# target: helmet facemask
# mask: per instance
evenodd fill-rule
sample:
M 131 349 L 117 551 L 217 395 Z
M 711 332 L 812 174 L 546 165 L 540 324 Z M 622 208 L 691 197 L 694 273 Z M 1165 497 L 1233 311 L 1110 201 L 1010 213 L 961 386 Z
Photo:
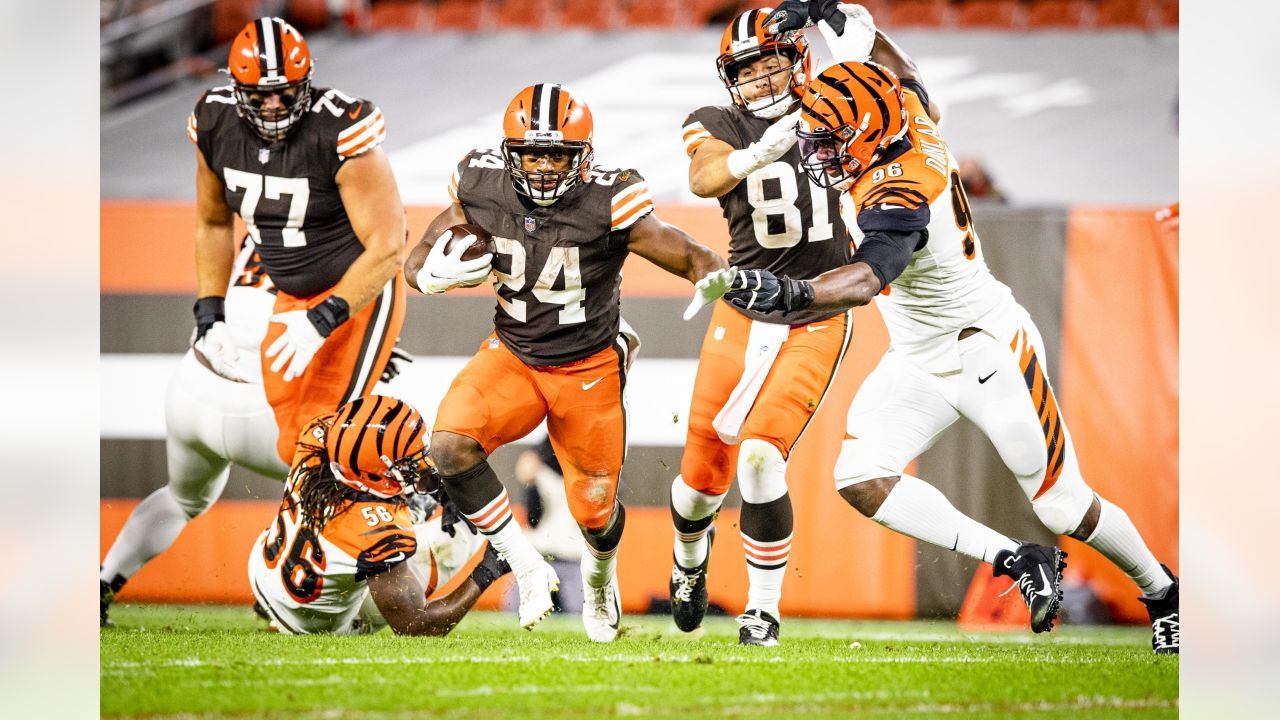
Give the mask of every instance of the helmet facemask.
M 802 127 L 797 131 L 801 156 L 801 166 L 812 182 L 820 187 L 835 188 L 842 191 L 848 189 L 862 172 L 862 163 L 851 154 L 851 147 L 862 131 L 846 124 L 834 129 L 819 127 L 810 132 Z
M 805 86 L 807 47 L 791 42 L 771 42 L 761 45 L 752 38 L 742 44 L 743 48 L 732 53 L 721 55 L 717 61 L 717 70 L 734 103 L 753 116 L 768 120 L 776 119 L 787 113 L 799 99 L 797 92 Z M 766 73 L 744 80 L 739 79 L 742 69 L 759 60 L 771 57 L 777 58 L 777 68 Z M 749 100 L 744 90 L 761 81 L 767 85 L 768 92 L 760 98 Z M 779 76 L 785 76 L 786 82 L 781 89 L 777 88 Z
M 589 170 L 593 157 L 593 150 L 589 141 L 564 141 L 561 131 L 545 131 L 531 130 L 526 132 L 523 141 L 504 139 L 502 146 L 504 161 L 516 191 L 540 206 L 550 206 L 581 181 L 584 174 Z M 534 163 L 545 166 L 553 166 L 563 162 L 555 157 L 560 153 L 566 163 L 563 170 L 525 170 L 525 155 L 533 157 L 548 156 L 546 161 Z
M 238 113 L 262 139 L 271 142 L 284 139 L 302 117 L 310 105 L 310 91 L 312 75 L 309 71 L 305 77 L 292 83 L 248 85 L 236 82 L 234 86 Z M 264 110 L 263 106 L 271 95 L 277 96 L 284 109 L 278 113 Z M 264 115 L 269 112 L 275 117 L 269 119 Z

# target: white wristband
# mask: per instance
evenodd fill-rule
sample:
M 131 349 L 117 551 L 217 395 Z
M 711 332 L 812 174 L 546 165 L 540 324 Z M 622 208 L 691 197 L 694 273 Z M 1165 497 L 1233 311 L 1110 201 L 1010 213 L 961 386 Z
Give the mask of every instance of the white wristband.
M 732 176 L 740 180 L 745 178 L 761 166 L 753 145 L 747 148 L 733 151 L 727 157 L 728 170 Z

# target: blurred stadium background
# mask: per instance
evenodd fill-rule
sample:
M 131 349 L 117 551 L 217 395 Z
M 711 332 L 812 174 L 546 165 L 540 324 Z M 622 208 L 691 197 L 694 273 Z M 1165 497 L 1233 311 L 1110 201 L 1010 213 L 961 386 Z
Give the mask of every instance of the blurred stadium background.
M 203 89 L 218 84 L 230 36 L 253 17 L 278 13 L 304 30 L 316 58 L 316 83 L 374 100 L 387 115 L 389 152 L 409 213 L 413 240 L 444 202 L 448 174 L 468 147 L 497 145 L 499 112 L 519 88 L 540 80 L 567 83 L 584 95 L 595 113 L 597 158 L 604 164 L 637 167 L 649 180 L 661 215 L 723 252 L 728 238 L 717 206 L 688 193 L 680 123 L 696 107 L 728 101 L 713 68 L 722 26 L 739 11 L 767 3 L 716 0 L 105 0 L 101 4 L 101 553 L 139 499 L 165 481 L 162 393 L 190 334 L 194 291 L 192 150 L 184 135 L 186 116 Z M 944 115 L 942 130 L 967 171 L 965 177 L 988 262 L 1038 321 L 1048 347 L 1048 361 L 1089 482 L 1129 513 L 1158 556 L 1178 570 L 1178 97 L 1178 0 L 867 0 L 878 24 L 914 57 Z M 836 500 L 829 481 L 849 399 L 886 347 L 886 333 L 873 307 L 857 312 L 855 345 L 789 472 L 799 518 L 782 609 L 788 615 L 894 618 L 957 616 L 976 573 L 972 561 L 895 536 Z M 621 492 L 631 517 L 620 558 L 625 611 L 640 612 L 665 599 L 671 540 L 666 493 L 679 464 L 690 388 L 707 313 L 684 325 L 677 320 L 689 288 L 637 262 L 625 270 L 623 311 L 646 342 L 629 384 L 633 434 Z M 235 470 L 223 500 L 126 586 L 121 601 L 250 602 L 243 558 L 279 500 L 279 483 Z M 966 512 L 1017 538 L 1051 541 L 987 441 L 962 420 L 915 468 Z M 488 330 L 492 293 L 482 288 L 433 299 L 412 297 L 401 344 L 419 359 L 410 368 L 415 402 L 429 412 Z M 1129 581 L 1084 545 L 1064 540 L 1070 554 L 1069 620 L 1140 622 L 1146 618 Z M 739 545 L 723 541 L 716 546 L 711 600 L 737 612 L 747 582 Z M 494 466 L 508 480 L 518 447 L 497 452 Z M 725 533 L 736 523 L 736 497 L 718 521 Z M 966 619 L 978 622 L 999 613 L 969 606 Z

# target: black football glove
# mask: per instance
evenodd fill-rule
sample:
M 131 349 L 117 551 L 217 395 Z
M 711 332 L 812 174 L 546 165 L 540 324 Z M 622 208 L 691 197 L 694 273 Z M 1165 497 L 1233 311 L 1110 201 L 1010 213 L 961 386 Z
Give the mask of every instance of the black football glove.
M 843 34 L 846 16 L 838 10 L 839 0 L 783 0 L 765 20 L 764 27 L 776 35 L 799 30 L 816 23 L 824 19 L 839 36 Z
M 484 555 L 470 575 L 471 579 L 479 586 L 482 591 L 486 589 L 496 580 L 512 570 L 506 561 L 501 557 L 492 543 L 486 543 L 486 549 Z
M 777 310 L 786 311 L 802 310 L 810 306 L 814 298 L 814 291 L 811 283 L 804 280 L 796 280 L 786 276 L 777 276 L 766 270 L 745 270 L 737 273 L 728 292 L 724 295 L 724 299 L 739 308 L 764 313 Z
M 414 358 L 398 344 L 399 340 L 397 337 L 397 344 L 393 346 L 389 360 L 380 378 L 381 382 L 385 383 L 389 382 L 399 375 L 401 371 L 399 363 L 410 363 L 414 362 Z

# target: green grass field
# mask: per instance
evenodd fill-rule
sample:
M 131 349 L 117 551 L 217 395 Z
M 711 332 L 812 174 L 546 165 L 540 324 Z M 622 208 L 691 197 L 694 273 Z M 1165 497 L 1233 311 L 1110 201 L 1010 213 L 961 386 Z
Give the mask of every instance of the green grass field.
M 104 717 L 189 718 L 354 718 L 364 720 L 418 717 L 481 718 L 592 718 L 606 716 L 709 718 L 939 717 L 1112 718 L 1177 718 L 1179 658 L 1152 656 L 1146 628 L 1060 627 L 1045 637 L 1022 632 L 970 634 L 946 622 L 865 622 L 786 620 L 779 649 L 745 648 L 736 645 L 736 626 L 731 618 L 710 618 L 698 637 L 678 633 L 665 616 L 624 617 L 623 636 L 609 646 L 587 642 L 577 617 L 553 616 L 531 634 L 518 629 L 514 615 L 475 612 L 447 639 L 400 638 L 387 631 L 364 637 L 288 637 L 270 634 L 248 608 L 123 605 L 112 608 L 116 628 L 101 632 L 101 710 Z

